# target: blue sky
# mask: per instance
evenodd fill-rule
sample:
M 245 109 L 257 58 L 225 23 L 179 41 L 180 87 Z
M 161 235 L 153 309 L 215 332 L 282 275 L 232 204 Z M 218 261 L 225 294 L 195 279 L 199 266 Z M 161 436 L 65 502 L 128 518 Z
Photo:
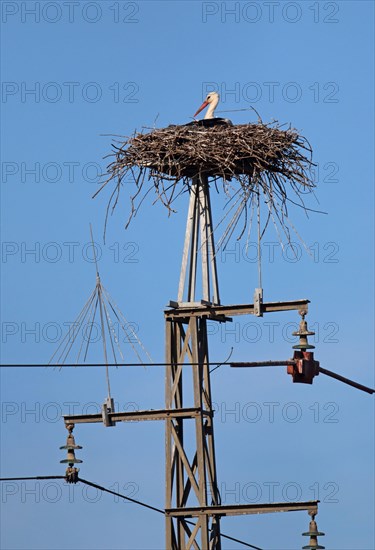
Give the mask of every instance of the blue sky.
M 2 363 L 46 363 L 54 351 L 59 334 L 74 320 L 95 285 L 95 271 L 89 248 L 89 222 L 93 224 L 103 282 L 155 360 L 164 361 L 164 308 L 170 299 L 176 299 L 187 208 L 186 194 L 176 202 L 177 213 L 169 218 L 163 206 L 147 201 L 126 231 L 131 181 L 109 223 L 106 245 L 101 241 L 108 191 L 92 201 L 111 146 L 110 134 L 131 135 L 135 129 L 188 122 L 210 86 L 220 91 L 220 110 L 256 108 L 266 122 L 275 119 L 299 129 L 311 142 L 317 167 L 317 201 L 309 197 L 309 205 L 329 214 L 306 217 L 296 209 L 290 216 L 312 253 L 311 258 L 300 244 L 298 262 L 282 251 L 271 226 L 262 245 L 264 300 L 310 299 L 309 324 L 315 331 L 315 356 L 322 366 L 373 387 L 373 259 L 374 212 L 373 189 L 374 113 L 373 2 L 346 2 L 26 2 L 2 1 L 2 265 Z M 294 385 L 282 369 L 233 371 L 223 366 L 212 375 L 219 484 L 225 503 L 321 499 L 318 526 L 327 535 L 319 542 L 331 550 L 372 550 L 374 546 L 374 452 L 373 397 L 320 375 L 312 386 Z M 163 549 L 164 519 L 154 513 L 74 485 L 71 489 L 57 481 L 8 484 L 2 487 L 1 546 L 5 549 Z M 105 399 L 105 376 L 101 370 L 2 369 L 1 476 L 63 475 L 62 450 L 66 434 L 60 414 L 93 410 Z M 76 426 L 75 434 L 82 451 L 81 476 L 162 508 L 164 499 L 164 426 L 156 423 L 134 423 L 107 429 L 98 425 Z M 223 361 L 233 348 L 232 360 L 286 359 L 291 356 L 298 314 L 292 312 L 261 318 L 237 318 L 231 326 L 211 326 L 211 361 Z M 222 531 L 266 549 L 296 549 L 307 543 L 299 534 L 308 529 L 307 513 L 223 519 Z M 251 302 L 257 279 L 257 268 L 243 241 L 233 240 L 218 256 L 219 282 L 223 304 Z M 128 368 L 111 372 L 112 393 L 120 408 L 156 408 L 164 406 L 164 369 Z M 234 123 L 255 122 L 256 115 L 251 110 L 228 113 Z M 212 194 L 214 220 L 220 220 L 224 197 Z M 130 362 L 136 359 L 125 342 L 122 350 Z M 224 550 L 236 547 L 223 541 Z

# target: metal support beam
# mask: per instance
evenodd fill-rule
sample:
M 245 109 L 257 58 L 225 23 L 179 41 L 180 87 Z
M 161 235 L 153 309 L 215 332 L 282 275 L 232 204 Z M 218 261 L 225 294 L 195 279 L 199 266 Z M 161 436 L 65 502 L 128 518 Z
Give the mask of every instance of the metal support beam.
M 296 361 L 294 359 L 290 359 L 288 360 L 267 361 L 245 362 L 234 362 L 230 363 L 230 367 L 237 368 L 261 367 L 269 367 L 284 366 L 295 365 Z
M 183 303 L 185 290 L 186 292 L 186 303 L 195 304 L 198 256 L 201 256 L 202 299 L 209 303 L 220 304 L 213 228 L 208 179 L 204 174 L 193 178 L 190 193 L 190 199 L 187 220 L 178 293 L 178 303 Z
M 234 505 L 209 506 L 203 507 L 191 507 L 166 509 L 165 512 L 166 516 L 178 517 L 182 516 L 186 518 L 199 517 L 203 515 L 212 516 L 230 516 L 243 515 L 258 514 L 278 512 L 305 511 L 312 514 L 317 514 L 319 500 L 303 502 L 254 504 Z
M 107 417 L 112 422 L 140 421 L 159 420 L 165 420 L 169 418 L 182 418 L 189 419 L 196 418 L 202 415 L 207 416 L 213 413 L 205 410 L 202 411 L 200 408 L 182 408 L 180 409 L 172 410 L 168 409 L 121 412 L 108 413 Z M 66 424 L 93 423 L 103 423 L 103 416 L 100 412 L 99 414 L 83 415 L 72 415 L 64 416 L 64 420 Z
M 184 510 L 198 503 L 200 509 L 206 509 L 209 504 L 220 507 L 220 497 L 218 489 L 214 443 L 213 416 L 210 381 L 207 334 L 207 319 L 191 316 L 186 324 L 183 320 L 166 321 L 166 408 L 175 412 L 181 407 L 184 399 L 194 400 L 194 409 L 201 411 L 195 418 L 195 443 L 193 452 L 189 453 L 184 442 L 185 418 L 171 416 L 166 421 L 166 510 L 173 509 L 173 503 L 177 509 Z M 183 550 L 194 547 L 204 550 L 221 550 L 220 519 L 216 514 L 199 514 L 194 530 L 185 522 L 185 516 L 182 512 L 178 517 L 172 514 L 166 514 L 166 549 L 171 550 Z M 186 360 L 192 363 L 191 370 L 181 366 Z M 185 387 L 183 392 L 183 374 Z
M 165 317 L 170 320 L 180 318 L 188 318 L 192 316 L 197 317 L 205 317 L 210 319 L 226 321 L 228 317 L 240 315 L 256 315 L 260 306 L 262 313 L 269 313 L 296 310 L 307 310 L 310 301 L 306 299 L 301 300 L 274 302 L 267 302 L 260 304 L 256 307 L 252 304 L 222 305 L 218 305 L 201 303 L 190 307 L 188 303 L 182 307 L 175 307 L 165 312 Z M 171 302 L 174 306 L 179 304 Z

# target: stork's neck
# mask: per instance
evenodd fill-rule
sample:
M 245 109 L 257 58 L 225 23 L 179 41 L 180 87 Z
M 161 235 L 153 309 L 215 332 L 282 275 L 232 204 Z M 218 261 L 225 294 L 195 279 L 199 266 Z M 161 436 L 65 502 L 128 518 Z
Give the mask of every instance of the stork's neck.
M 214 118 L 214 112 L 218 104 L 219 100 L 218 98 L 213 101 L 213 102 L 209 104 L 207 111 L 204 117 L 204 119 L 209 119 Z

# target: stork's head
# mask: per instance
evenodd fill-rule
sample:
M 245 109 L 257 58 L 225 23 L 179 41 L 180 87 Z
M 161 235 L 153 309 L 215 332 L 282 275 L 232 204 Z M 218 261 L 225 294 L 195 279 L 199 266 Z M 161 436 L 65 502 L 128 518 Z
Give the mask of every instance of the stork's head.
M 214 92 L 211 92 L 207 95 L 205 100 L 197 111 L 194 115 L 195 118 L 203 109 L 209 105 L 209 108 L 204 118 L 206 119 L 211 118 L 213 118 L 214 111 L 219 101 L 220 97 L 218 93 L 213 91 Z

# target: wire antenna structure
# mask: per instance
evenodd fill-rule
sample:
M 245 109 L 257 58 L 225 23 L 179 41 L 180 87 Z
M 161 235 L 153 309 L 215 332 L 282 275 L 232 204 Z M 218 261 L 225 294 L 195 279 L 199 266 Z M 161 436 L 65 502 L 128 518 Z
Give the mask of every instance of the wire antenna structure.
M 67 363 L 72 364 L 85 363 L 88 358 L 90 345 L 101 339 L 104 361 L 106 368 L 106 378 L 108 398 L 111 399 L 111 392 L 109 376 L 109 365 L 117 365 L 124 362 L 124 356 L 120 344 L 121 340 L 130 345 L 139 363 L 152 363 L 152 358 L 138 336 L 133 324 L 128 321 L 101 281 L 99 271 L 95 244 L 93 238 L 92 227 L 90 223 L 90 233 L 96 272 L 96 282 L 95 287 L 77 317 L 61 340 L 50 360 L 49 365 L 60 367 Z

